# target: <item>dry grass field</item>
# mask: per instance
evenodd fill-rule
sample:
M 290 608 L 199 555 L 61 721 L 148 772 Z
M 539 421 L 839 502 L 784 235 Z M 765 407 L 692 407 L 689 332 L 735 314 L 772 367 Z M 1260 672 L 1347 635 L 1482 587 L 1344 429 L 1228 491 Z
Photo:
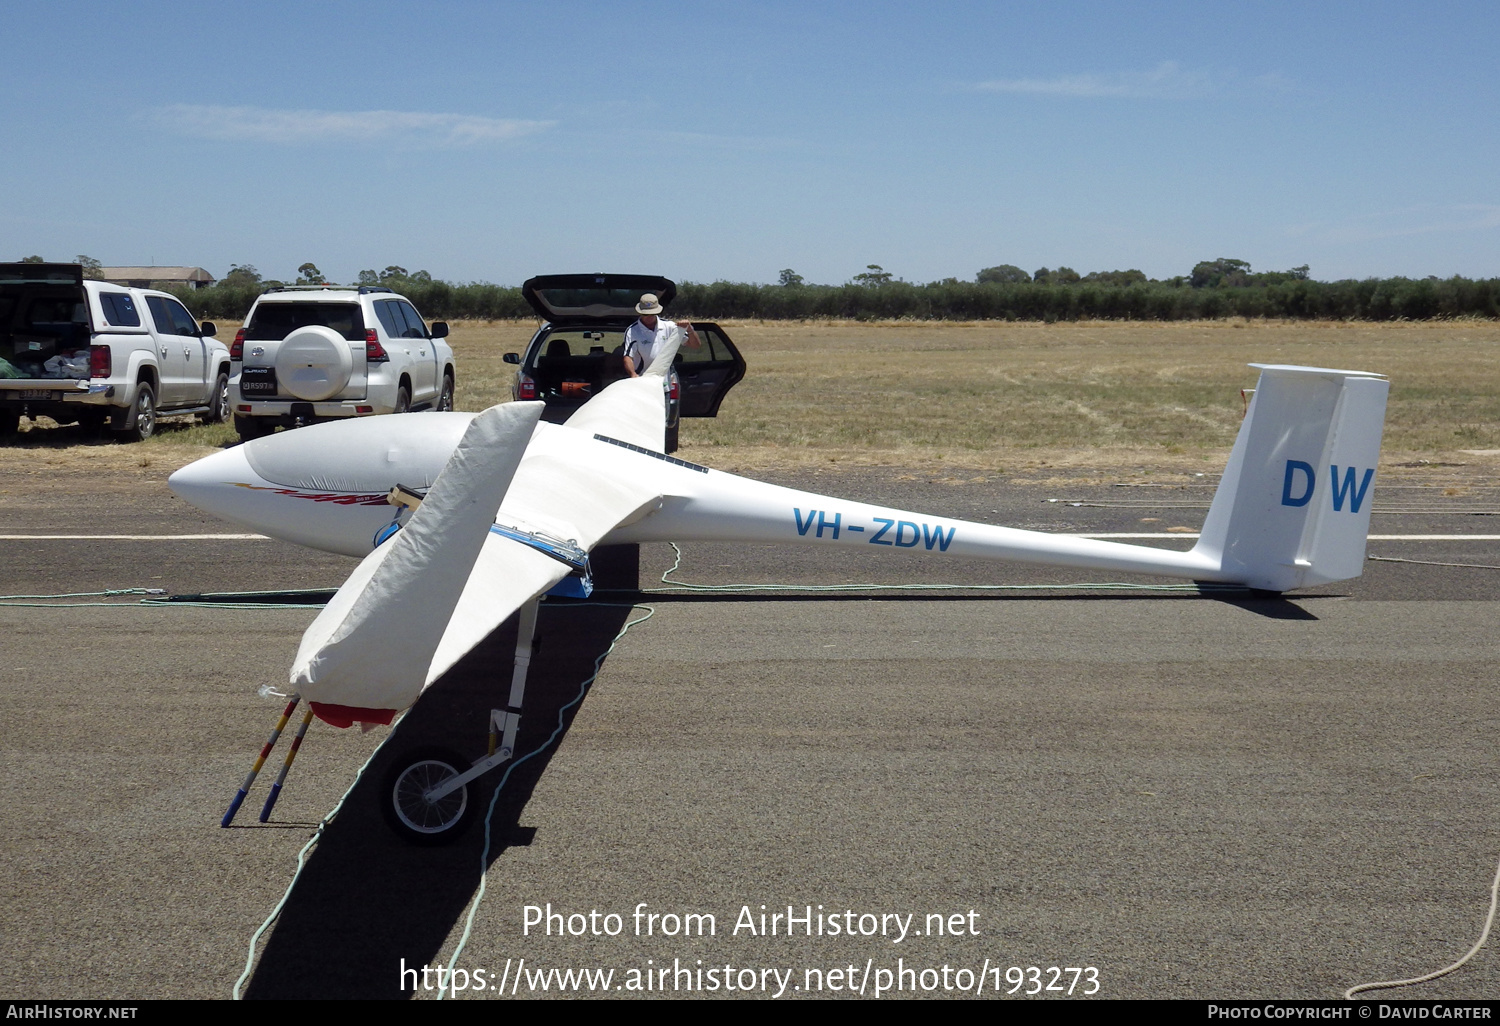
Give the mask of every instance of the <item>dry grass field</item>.
M 885 466 L 940 479 L 1002 474 L 1015 481 L 1098 475 L 1114 479 L 1221 468 L 1242 413 L 1240 390 L 1256 383 L 1250 362 L 1301 363 L 1381 372 L 1392 379 L 1382 475 L 1435 471 L 1466 479 L 1493 478 L 1500 467 L 1500 322 L 1365 323 L 1216 321 L 1212 322 L 954 323 L 725 322 L 749 364 L 747 377 L 726 400 L 717 419 L 684 422 L 681 455 L 722 469 L 748 472 L 836 466 Z M 158 437 L 142 445 L 87 444 L 78 431 L 44 425 L 0 446 L 0 473 L 14 474 L 65 464 L 151 478 L 236 439 L 231 429 L 165 424 Z M 536 325 L 528 322 L 455 322 L 451 339 L 459 361 L 458 408 L 474 410 L 507 398 L 513 369 L 501 361 L 503 353 L 522 349 Z M 221 338 L 231 337 L 236 325 L 220 324 Z

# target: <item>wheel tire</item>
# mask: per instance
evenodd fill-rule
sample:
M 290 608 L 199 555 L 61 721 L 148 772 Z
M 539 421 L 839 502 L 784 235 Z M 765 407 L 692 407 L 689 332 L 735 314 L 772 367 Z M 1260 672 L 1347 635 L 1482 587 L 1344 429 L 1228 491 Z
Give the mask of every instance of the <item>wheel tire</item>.
M 221 372 L 218 376 L 213 392 L 210 398 L 210 412 L 201 416 L 203 424 L 224 424 L 230 422 L 232 415 L 232 406 L 229 396 L 229 377 L 227 373 Z
M 445 373 L 442 388 L 434 409 L 440 412 L 449 412 L 454 409 L 455 383 L 453 376 Z
M 267 424 L 259 418 L 234 415 L 233 419 L 234 427 L 242 442 L 247 442 L 262 437 L 271 433 L 275 430 L 274 425 Z
M 385 776 L 379 793 L 382 810 L 387 822 L 398 835 L 416 845 L 433 846 L 447 844 L 460 837 L 478 809 L 477 795 L 471 793 L 467 784 L 432 804 L 424 802 L 421 795 L 428 789 L 466 770 L 471 763 L 445 748 L 418 749 L 392 766 Z
M 680 423 L 669 426 L 666 430 L 664 452 L 667 453 L 674 453 L 678 448 Z
M 156 397 L 152 386 L 149 382 L 143 381 L 137 385 L 137 396 L 133 407 L 126 417 L 126 426 L 117 430 L 118 437 L 124 442 L 138 442 L 147 440 L 154 434 L 157 422 Z
M 392 412 L 395 414 L 403 414 L 409 412 L 411 401 L 411 393 L 408 385 L 403 384 L 398 389 L 395 406 Z

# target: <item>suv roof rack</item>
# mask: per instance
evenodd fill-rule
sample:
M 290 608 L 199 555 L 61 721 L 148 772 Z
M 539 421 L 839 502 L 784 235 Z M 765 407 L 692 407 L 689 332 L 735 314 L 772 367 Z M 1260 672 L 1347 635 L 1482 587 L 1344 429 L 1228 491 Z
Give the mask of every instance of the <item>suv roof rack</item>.
M 264 293 L 291 291 L 317 291 L 321 290 L 328 291 L 332 290 L 345 291 L 355 290 L 355 286 L 327 283 L 307 285 L 277 285 L 266 287 Z M 359 286 L 358 291 L 362 294 L 369 291 L 391 291 L 390 289 L 381 287 Z

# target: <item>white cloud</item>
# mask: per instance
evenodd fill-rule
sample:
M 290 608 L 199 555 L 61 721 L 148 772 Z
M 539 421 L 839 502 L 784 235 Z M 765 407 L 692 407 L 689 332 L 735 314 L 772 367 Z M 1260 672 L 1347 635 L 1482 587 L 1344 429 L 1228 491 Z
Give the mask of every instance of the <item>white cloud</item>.
M 1151 71 L 1069 75 L 1043 79 L 1033 78 L 984 81 L 970 87 L 976 91 L 1071 97 L 1164 98 L 1186 98 L 1204 95 L 1214 90 L 1214 83 L 1208 71 L 1183 69 L 1177 62 L 1167 60 Z
M 177 104 L 152 110 L 146 114 L 154 124 L 181 134 L 215 140 L 289 144 L 315 142 L 364 142 L 399 140 L 431 145 L 461 146 L 507 141 L 551 128 L 556 122 L 493 118 L 459 114 L 373 110 L 366 111 L 278 110 L 254 107 Z

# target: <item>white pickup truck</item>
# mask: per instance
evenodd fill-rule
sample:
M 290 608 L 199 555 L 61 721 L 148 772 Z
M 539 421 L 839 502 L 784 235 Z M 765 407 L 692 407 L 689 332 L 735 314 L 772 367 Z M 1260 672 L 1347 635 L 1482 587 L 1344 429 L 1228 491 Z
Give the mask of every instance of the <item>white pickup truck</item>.
M 0 437 L 16 432 L 21 416 L 48 416 L 61 423 L 77 422 L 97 431 L 107 423 L 123 440 L 140 441 L 154 433 L 159 415 L 196 414 L 206 422 L 227 422 L 231 415 L 228 396 L 230 365 L 228 347 L 213 338 L 217 331 L 210 321 L 199 325 L 183 305 L 167 293 L 84 279 L 80 264 L 0 263 Z

